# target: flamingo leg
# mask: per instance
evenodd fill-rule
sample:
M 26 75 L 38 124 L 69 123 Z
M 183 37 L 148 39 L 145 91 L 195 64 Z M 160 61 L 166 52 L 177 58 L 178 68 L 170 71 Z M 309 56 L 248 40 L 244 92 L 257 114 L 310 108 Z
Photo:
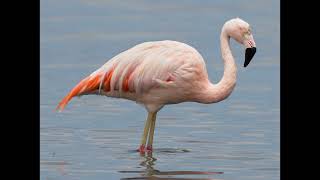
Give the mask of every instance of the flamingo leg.
M 152 114 L 150 113 L 148 113 L 148 115 L 147 119 L 145 123 L 144 131 L 141 139 L 141 144 L 138 150 L 139 152 L 143 153 L 145 151 L 145 147 L 147 139 L 147 138 L 149 132 L 150 126 L 152 119 Z
M 152 152 L 152 149 L 154 148 L 152 148 L 154 133 L 155 128 L 156 116 L 157 113 L 155 112 L 156 113 L 152 113 L 152 117 L 150 126 L 149 135 L 147 147 L 147 151 Z

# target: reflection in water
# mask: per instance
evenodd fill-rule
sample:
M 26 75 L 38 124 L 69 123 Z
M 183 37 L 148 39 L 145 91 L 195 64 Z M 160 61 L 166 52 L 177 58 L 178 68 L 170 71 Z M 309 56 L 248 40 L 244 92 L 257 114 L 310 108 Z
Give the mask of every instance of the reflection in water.
M 153 157 L 152 152 L 148 152 L 150 153 L 140 154 L 141 157 L 143 157 L 143 161 L 139 164 L 143 167 L 145 167 L 145 170 L 141 171 L 118 171 L 121 173 L 139 173 L 140 177 L 138 176 L 136 177 L 122 178 L 122 180 L 141 179 L 160 180 L 165 180 L 163 179 L 170 180 L 192 180 L 190 179 L 199 180 L 215 180 L 211 178 L 183 178 L 169 177 L 167 176 L 181 175 L 208 175 L 221 174 L 224 172 L 213 172 L 193 171 L 161 171 L 153 168 L 157 159 Z M 157 177 L 159 176 L 165 176 L 167 177 Z
M 65 161 L 40 161 L 40 163 L 42 166 L 46 166 L 50 168 L 55 169 L 62 175 L 67 175 L 67 172 L 65 171 L 65 167 L 71 164 Z

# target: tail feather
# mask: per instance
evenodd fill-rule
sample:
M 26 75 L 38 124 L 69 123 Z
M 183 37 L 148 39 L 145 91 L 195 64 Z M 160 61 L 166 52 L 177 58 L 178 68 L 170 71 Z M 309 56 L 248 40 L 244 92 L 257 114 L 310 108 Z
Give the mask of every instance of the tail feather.
M 82 95 L 83 94 L 89 94 L 93 91 L 99 89 L 102 73 L 98 74 L 97 74 L 92 77 L 87 77 L 79 82 L 69 93 L 69 94 L 64 97 L 60 102 L 56 108 L 56 110 L 58 110 L 62 111 L 68 103 L 73 97 Z M 108 78 L 106 79 L 110 81 L 110 78 Z

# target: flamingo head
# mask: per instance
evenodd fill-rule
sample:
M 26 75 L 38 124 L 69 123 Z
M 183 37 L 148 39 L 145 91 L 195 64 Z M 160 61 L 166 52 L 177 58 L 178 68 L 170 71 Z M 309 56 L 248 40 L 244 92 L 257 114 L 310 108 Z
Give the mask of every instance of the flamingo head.
M 224 26 L 223 31 L 227 33 L 227 35 L 235 40 L 239 43 L 245 46 L 246 50 L 245 51 L 245 58 L 244 67 L 247 67 L 250 62 L 255 54 L 256 52 L 256 45 L 252 34 L 251 29 L 249 24 L 243 20 L 239 18 L 235 18 L 226 22 Z

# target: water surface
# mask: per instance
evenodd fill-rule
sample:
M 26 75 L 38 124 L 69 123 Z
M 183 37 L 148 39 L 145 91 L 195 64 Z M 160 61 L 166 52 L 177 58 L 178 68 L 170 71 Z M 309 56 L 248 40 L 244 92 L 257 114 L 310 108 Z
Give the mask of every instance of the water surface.
M 254 1 L 245 0 L 239 1 L 226 0 L 222 1 L 173 1 L 165 0 L 157 2 L 145 1 L 85 0 L 41 0 L 41 12 L 40 25 L 41 31 L 40 98 L 40 177 L 44 180 L 66 179 L 70 180 L 131 179 L 211 179 L 238 180 L 272 180 L 279 179 L 279 117 L 280 111 L 279 94 L 279 33 L 280 29 L 279 10 L 279 2 L 274 0 Z M 151 155 L 141 156 L 134 151 L 138 146 L 143 129 L 146 113 L 143 107 L 130 101 L 96 96 L 85 96 L 73 99 L 62 114 L 53 111 L 59 101 L 78 81 L 98 68 L 115 55 L 141 42 L 168 39 L 184 42 L 196 48 L 202 55 L 206 62 L 210 79 L 214 82 L 220 81 L 223 71 L 223 65 L 220 57 L 219 36 L 223 23 L 227 20 L 238 16 L 251 24 L 257 47 L 257 53 L 248 68 L 243 69 L 244 49 L 233 41 L 231 43 L 234 56 L 238 65 L 238 82 L 233 94 L 226 100 L 216 104 L 206 105 L 195 103 L 186 103 L 164 107 L 158 114 L 155 136 L 155 152 Z

